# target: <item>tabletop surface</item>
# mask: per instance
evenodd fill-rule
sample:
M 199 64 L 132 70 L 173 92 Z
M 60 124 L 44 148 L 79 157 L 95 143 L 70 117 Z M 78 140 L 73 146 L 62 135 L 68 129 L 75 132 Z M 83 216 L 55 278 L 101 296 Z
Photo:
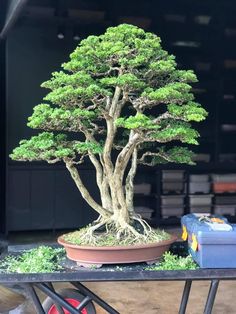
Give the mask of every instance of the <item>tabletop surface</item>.
M 105 265 L 100 268 L 86 268 L 77 266 L 75 262 L 69 261 L 67 259 L 61 263 L 63 267 L 62 271 L 51 273 L 29 273 L 25 274 L 13 273 L 6 273 L 2 270 L 0 273 L 0 283 L 16 283 L 39 282 L 58 282 L 81 281 L 83 282 L 94 281 L 156 281 L 185 280 L 189 279 L 196 280 L 209 280 L 213 279 L 232 280 L 236 280 L 236 269 L 207 269 L 185 270 L 170 270 L 166 271 L 162 270 L 149 270 L 145 263 L 135 264 L 109 265 Z

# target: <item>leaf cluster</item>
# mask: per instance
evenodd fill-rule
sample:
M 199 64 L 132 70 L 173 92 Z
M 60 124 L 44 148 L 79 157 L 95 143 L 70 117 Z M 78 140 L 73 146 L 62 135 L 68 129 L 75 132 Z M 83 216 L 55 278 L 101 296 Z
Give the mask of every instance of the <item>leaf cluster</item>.
M 165 252 L 163 256 L 163 260 L 158 264 L 153 266 L 150 266 L 146 269 L 151 270 L 194 270 L 200 267 L 198 267 L 198 266 L 193 260 L 190 254 L 186 257 L 181 257 L 173 254 L 169 252 Z
M 192 160 L 194 156 L 194 153 L 186 147 L 182 147 L 176 146 L 169 149 L 165 149 L 167 148 L 164 146 L 159 149 L 160 155 L 156 157 L 155 156 L 152 160 L 153 165 L 167 163 L 171 162 L 181 164 L 186 164 L 193 165 L 195 164 Z
M 197 145 L 198 143 L 197 139 L 201 136 L 200 135 L 196 130 L 192 128 L 190 124 L 180 120 L 168 119 L 161 122 L 161 129 L 157 132 L 153 132 L 150 136 L 157 141 L 162 142 L 164 143 L 174 141 L 172 140 L 177 140 L 183 143 L 189 144 L 193 144 Z
M 97 154 L 102 152 L 103 148 L 99 143 L 91 142 L 67 141 L 67 136 L 64 134 L 55 134 L 48 132 L 43 132 L 36 136 L 34 136 L 28 140 L 22 140 L 19 147 L 15 148 L 10 156 L 13 160 L 48 160 L 48 161 L 59 158 L 66 158 L 64 157 L 76 158 L 77 153 L 84 154 L 89 151 Z
M 16 256 L 12 255 L 7 256 L 1 261 L 0 266 L 2 271 L 9 273 L 49 273 L 59 271 L 63 268 L 59 265 L 59 261 L 66 255 L 64 249 L 60 248 L 56 249 L 48 246 L 38 246 L 40 247 L 25 251 L 21 254 Z
M 116 124 L 118 127 L 122 127 L 128 129 L 144 129 L 148 130 L 152 129 L 156 130 L 161 127 L 160 126 L 154 123 L 153 119 L 142 113 L 138 113 L 134 116 L 130 116 L 127 118 L 122 118 L 124 117 L 119 118 L 116 120 Z
M 176 104 L 169 104 L 167 107 L 170 114 L 174 117 L 178 119 L 182 119 L 185 121 L 192 121 L 199 122 L 205 120 L 206 116 L 207 118 L 207 113 L 205 109 L 199 104 L 195 102 L 191 101 L 187 102 L 187 103 L 180 106 Z
M 34 111 L 32 116 L 28 118 L 29 121 L 27 125 L 32 128 L 39 128 L 55 130 L 59 129 L 60 130 L 66 130 L 78 132 L 83 127 L 87 127 L 90 125 L 90 121 L 94 120 L 98 115 L 97 110 L 91 111 L 79 108 L 68 109 L 64 108 L 54 108 L 47 104 L 40 104 L 34 107 Z

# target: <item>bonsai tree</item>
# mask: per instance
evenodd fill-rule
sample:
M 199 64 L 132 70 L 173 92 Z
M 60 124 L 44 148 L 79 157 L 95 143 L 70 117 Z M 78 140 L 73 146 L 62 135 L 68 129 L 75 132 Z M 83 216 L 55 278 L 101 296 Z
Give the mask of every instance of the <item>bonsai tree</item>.
M 83 231 L 84 237 L 89 244 L 94 241 L 96 230 L 105 225 L 108 234 L 114 234 L 118 240 L 127 239 L 128 243 L 155 241 L 156 233 L 134 210 L 133 200 L 134 192 L 133 181 L 139 164 L 151 166 L 167 162 L 193 164 L 193 154 L 184 144 L 198 144 L 199 133 L 189 123 L 203 121 L 208 114 L 194 99 L 190 84 L 198 81 L 192 70 L 178 70 L 175 58 L 162 49 L 160 37 L 132 25 L 123 24 L 116 27 L 109 27 L 104 35 L 90 37 L 82 41 L 70 56 L 70 60 L 62 65 L 62 71 L 52 73 L 52 78 L 41 85 L 51 91 L 44 97 L 44 103 L 37 105 L 28 123 L 29 128 L 45 130 L 28 140 L 23 140 L 10 156 L 13 160 L 26 161 L 45 161 L 52 164 L 59 162 L 64 163 L 82 196 L 98 214 L 99 218 Z M 81 180 L 79 166 L 87 157 L 96 170 L 96 180 L 101 199 L 100 204 L 93 198 Z

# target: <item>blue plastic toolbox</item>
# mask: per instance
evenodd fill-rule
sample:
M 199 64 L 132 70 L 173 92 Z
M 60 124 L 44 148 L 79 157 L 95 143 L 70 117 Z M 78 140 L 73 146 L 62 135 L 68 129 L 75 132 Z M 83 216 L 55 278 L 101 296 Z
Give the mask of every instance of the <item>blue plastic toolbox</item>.
M 221 216 L 213 215 L 215 216 L 207 216 L 200 214 L 189 214 L 182 217 L 181 221 L 183 232 L 182 236 L 183 240 L 187 240 L 188 242 L 189 251 L 194 259 L 201 268 L 236 268 L 236 224 L 229 224 L 227 219 Z

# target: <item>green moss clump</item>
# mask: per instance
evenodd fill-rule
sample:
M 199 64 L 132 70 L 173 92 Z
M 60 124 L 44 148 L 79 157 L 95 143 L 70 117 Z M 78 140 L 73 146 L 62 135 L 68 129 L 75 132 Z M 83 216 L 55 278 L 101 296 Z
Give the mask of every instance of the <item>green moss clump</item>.
M 49 273 L 58 271 L 62 269 L 62 268 L 58 263 L 60 259 L 62 259 L 65 253 L 65 250 L 61 248 L 56 249 L 48 246 L 38 246 L 40 247 L 25 251 L 21 254 L 17 256 L 10 255 L 5 257 L 0 264 L 0 269 L 6 273 Z
M 163 260 L 158 264 L 151 266 L 150 266 L 145 269 L 150 270 L 158 270 L 156 271 L 163 270 L 194 270 L 200 267 L 193 261 L 192 257 L 189 255 L 186 257 L 180 257 L 169 252 L 166 252 L 163 256 Z

